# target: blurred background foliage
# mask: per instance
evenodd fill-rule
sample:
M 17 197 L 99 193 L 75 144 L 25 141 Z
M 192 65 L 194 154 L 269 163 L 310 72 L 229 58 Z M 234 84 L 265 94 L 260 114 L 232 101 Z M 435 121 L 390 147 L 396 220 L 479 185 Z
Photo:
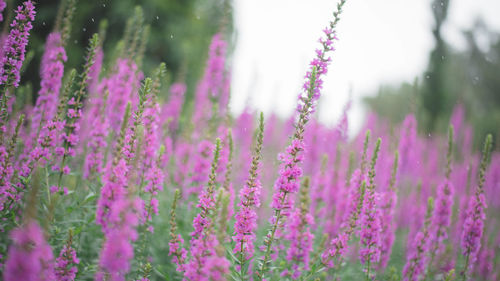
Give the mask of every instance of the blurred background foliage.
M 441 28 L 446 19 L 447 11 L 450 1 L 437 0 L 432 2 L 431 8 L 433 12 L 434 22 L 432 32 L 434 39 L 434 48 L 429 55 L 428 68 L 412 83 L 405 82 L 400 85 L 381 86 L 375 96 L 366 97 L 364 101 L 370 110 L 390 120 L 393 124 L 400 123 L 409 112 L 415 113 L 419 122 L 420 132 L 424 134 L 431 134 L 435 132 L 445 132 L 453 110 L 457 105 L 462 104 L 465 109 L 466 120 L 473 126 L 475 132 L 474 139 L 475 147 L 478 148 L 487 133 L 492 133 L 497 140 L 500 133 L 500 34 L 491 31 L 479 18 L 471 29 L 463 31 L 463 36 L 467 44 L 464 50 L 458 50 L 445 42 L 441 35 Z
M 442 27 L 445 23 L 450 0 L 434 0 L 430 7 L 434 21 L 431 31 L 434 39 L 434 47 L 429 54 L 428 68 L 412 82 L 404 82 L 399 85 L 382 85 L 376 94 L 364 98 L 364 102 L 370 110 L 388 119 L 394 124 L 400 123 L 409 112 L 415 113 L 419 122 L 420 133 L 427 134 L 446 131 L 452 111 L 459 103 L 465 107 L 467 120 L 475 129 L 474 141 L 476 149 L 489 131 L 498 140 L 500 129 L 500 34 L 492 32 L 479 18 L 471 29 L 463 31 L 463 36 L 468 45 L 464 49 L 459 50 L 448 44 L 442 36 Z M 196 84 L 203 72 L 211 38 L 217 32 L 222 31 L 230 43 L 234 42 L 232 14 L 229 0 L 93 0 L 89 1 L 79 0 L 73 22 L 71 36 L 66 48 L 68 59 L 66 69 L 81 67 L 85 50 L 88 40 L 92 34 L 99 31 L 99 23 L 106 18 L 108 25 L 104 45 L 106 68 L 112 65 L 111 59 L 117 50 L 117 43 L 122 38 L 126 22 L 133 14 L 135 6 L 141 6 L 144 11 L 145 24 L 150 25 L 151 31 L 147 44 L 143 65 L 144 75 L 150 75 L 153 69 L 162 61 L 166 63 L 169 81 L 177 80 L 186 82 L 188 88 L 185 106 L 190 107 Z M 52 31 L 59 6 L 60 0 L 45 0 L 37 3 L 37 14 L 29 45 L 34 55 L 23 75 L 23 81 L 28 81 L 27 89 L 32 92 L 33 100 L 39 88 L 39 61 L 43 52 L 46 36 Z M 9 7 L 20 4 L 20 0 L 7 0 Z
M 99 25 L 102 20 L 107 20 L 108 24 L 104 44 L 104 68 L 112 67 L 112 60 L 118 49 L 117 43 L 122 38 L 127 20 L 133 16 L 135 7 L 140 6 L 143 10 L 145 24 L 150 26 L 150 32 L 143 61 L 143 70 L 145 75 L 151 75 L 152 71 L 162 62 L 166 62 L 169 81 L 185 81 L 188 87 L 187 96 L 188 105 L 191 100 L 198 80 L 203 73 L 209 45 L 213 35 L 218 32 L 223 32 L 231 43 L 232 25 L 232 12 L 228 1 L 220 0 L 151 0 L 147 1 L 133 0 L 78 0 L 76 6 L 76 10 L 72 22 L 71 35 L 66 47 L 68 60 L 65 66 L 66 70 L 73 68 L 80 69 L 84 60 L 85 50 L 93 33 L 99 32 Z M 22 80 L 31 82 L 32 94 L 34 99 L 40 87 L 40 73 L 39 67 L 44 48 L 44 43 L 48 34 L 53 30 L 60 3 L 68 0 L 43 0 L 36 3 L 37 13 L 28 49 L 34 51 L 34 57 L 26 68 Z M 9 12 L 23 1 L 7 0 Z

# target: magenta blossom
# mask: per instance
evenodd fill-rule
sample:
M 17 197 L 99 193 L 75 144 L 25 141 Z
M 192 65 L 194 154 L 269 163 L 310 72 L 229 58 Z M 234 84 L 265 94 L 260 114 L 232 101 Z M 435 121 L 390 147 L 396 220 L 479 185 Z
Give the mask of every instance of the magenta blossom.
M 12 231 L 11 236 L 13 242 L 9 249 L 8 255 L 3 275 L 5 281 L 17 281 L 21 280 L 30 281 L 49 281 L 56 280 L 54 274 L 54 265 L 52 249 L 45 240 L 43 232 L 38 223 L 32 221 L 17 228 Z
M 17 7 L 15 19 L 10 25 L 12 28 L 3 46 L 3 55 L 0 61 L 0 85 L 12 85 L 18 88 L 20 80 L 20 70 L 25 58 L 26 47 L 28 43 L 29 33 L 33 26 L 32 25 L 36 14 L 34 5 L 31 0 L 23 2 L 23 5 Z

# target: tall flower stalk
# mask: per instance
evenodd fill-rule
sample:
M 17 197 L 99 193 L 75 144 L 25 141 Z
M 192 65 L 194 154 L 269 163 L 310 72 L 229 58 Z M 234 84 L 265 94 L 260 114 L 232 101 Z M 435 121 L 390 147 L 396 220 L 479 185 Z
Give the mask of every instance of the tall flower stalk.
M 12 203 L 14 203 L 17 196 L 17 191 L 15 187 L 10 183 L 14 175 L 14 158 L 15 148 L 18 141 L 18 137 L 20 128 L 25 119 L 24 115 L 21 115 L 18 121 L 13 134 L 10 141 L 6 146 L 0 144 L 0 212 L 8 212 L 12 206 Z
M 427 211 L 425 217 L 424 224 L 422 228 L 416 235 L 413 241 L 413 244 L 408 255 L 407 261 L 403 270 L 403 281 L 418 281 L 420 276 L 425 272 L 425 267 L 427 263 L 427 257 L 429 249 L 429 226 L 431 221 L 431 217 L 434 207 L 434 199 L 430 197 L 427 204 Z
M 313 265 L 307 276 L 303 279 L 308 281 L 311 276 L 312 278 L 317 273 L 326 268 L 332 268 L 338 265 L 339 261 L 347 251 L 348 243 L 352 236 L 356 228 L 363 206 L 366 189 L 366 181 L 363 180 L 359 187 L 359 196 L 355 208 L 349 211 L 349 214 L 347 222 L 342 232 L 341 232 L 331 239 L 330 244 L 321 254 L 321 259 Z
M 395 152 L 393 165 L 391 175 L 387 189 L 383 195 L 383 202 L 381 208 L 382 215 L 381 224 L 382 229 L 381 236 L 381 252 L 380 269 L 385 269 L 391 255 L 392 249 L 396 234 L 396 226 L 394 220 L 394 216 L 397 200 L 397 192 L 396 188 L 397 180 L 399 157 L 398 151 Z
M 146 78 L 139 93 L 139 103 L 133 115 L 133 122 L 129 122 L 128 113 L 130 109 L 130 104 L 127 106 L 117 146 L 115 150 L 115 157 L 112 163 L 108 166 L 110 175 L 106 179 L 101 191 L 101 196 L 98 202 L 96 222 L 101 225 L 105 236 L 99 259 L 99 270 L 96 275 L 95 280 L 105 280 L 120 281 L 125 280 L 126 274 L 131 270 L 131 263 L 134 257 L 134 243 L 138 238 L 137 228 L 144 216 L 144 203 L 141 198 L 137 196 L 137 179 L 135 171 L 131 169 L 137 162 L 138 156 L 136 152 L 139 146 L 137 141 L 139 128 L 142 124 L 142 118 L 145 101 L 151 92 L 152 78 Z
M 5 126 L 8 118 L 8 105 L 10 98 L 9 87 L 19 87 L 21 68 L 25 58 L 26 48 L 28 43 L 29 33 L 33 27 L 32 24 L 36 15 L 34 3 L 30 0 L 29 0 L 17 7 L 15 19 L 13 21 L 10 25 L 11 29 L 9 34 L 2 47 L 2 56 L 0 59 L 0 143 L 3 143 L 3 136 L 7 129 Z
M 329 26 L 323 30 L 324 36 L 319 41 L 323 48 L 316 50 L 316 58 L 311 61 L 309 70 L 306 74 L 302 92 L 299 98 L 297 110 L 298 118 L 295 127 L 295 131 L 292 137 L 290 145 L 286 148 L 286 152 L 279 156 L 281 163 L 279 176 L 274 185 L 274 192 L 271 205 L 274 210 L 273 216 L 271 219 L 271 226 L 264 240 L 264 257 L 259 263 L 257 274 L 257 280 L 262 280 L 266 278 L 269 267 L 271 251 L 278 229 L 281 229 L 283 225 L 283 219 L 287 214 L 292 204 L 289 194 L 295 194 L 299 188 L 299 182 L 302 175 L 302 170 L 299 165 L 303 160 L 304 143 L 303 142 L 305 126 L 309 120 L 310 116 L 314 112 L 316 103 L 319 98 L 323 83 L 322 77 L 326 74 L 328 65 L 332 61 L 328 53 L 334 50 L 333 41 L 337 39 L 335 28 L 340 18 L 339 17 L 346 0 L 342 0 L 337 6 L 337 10 L 334 14 L 334 20 L 330 22 Z
M 302 187 L 300 191 L 300 198 L 299 205 L 295 208 L 290 217 L 290 219 L 287 225 L 287 233 L 285 238 L 291 242 L 287 250 L 286 260 L 291 264 L 292 273 L 290 273 L 291 277 L 295 280 L 299 278 L 303 272 L 310 269 L 310 257 L 313 247 L 314 235 L 311 231 L 311 227 L 314 223 L 314 218 L 310 212 L 309 177 L 305 177 L 302 183 Z
M 59 256 L 56 260 L 55 270 L 56 280 L 59 281 L 71 281 L 75 280 L 76 275 L 78 271 L 78 267 L 77 266 L 80 262 L 76 255 L 76 252 L 72 245 L 73 243 L 73 231 L 70 229 L 68 238 L 66 243 L 61 250 Z
M 361 219 L 361 233 L 360 231 L 361 248 L 359 253 L 360 261 L 365 265 L 364 272 L 365 270 L 367 280 L 373 280 L 372 271 L 374 264 L 379 262 L 380 258 L 381 238 L 381 224 L 380 220 L 381 215 L 380 210 L 378 205 L 379 197 L 375 190 L 375 167 L 380 149 L 381 139 L 379 138 L 376 142 L 371 161 L 368 175 L 369 181 L 365 195 Z
M 127 188 L 131 170 L 131 163 L 135 156 L 137 135 L 138 127 L 140 126 L 146 97 L 150 94 L 152 82 L 151 78 L 146 78 L 139 93 L 139 104 L 133 116 L 133 122 L 130 122 L 130 102 L 126 107 L 120 132 L 115 149 L 113 160 L 107 166 L 103 180 L 103 185 L 101 189 L 101 195 L 97 203 L 96 216 L 96 223 L 102 226 L 104 233 L 108 228 L 111 207 L 114 201 L 126 196 L 128 192 Z
M 77 90 L 69 99 L 67 103 L 66 114 L 66 120 L 64 128 L 63 141 L 62 147 L 57 150 L 62 157 L 59 167 L 58 165 L 59 174 L 57 182 L 57 186 L 60 187 L 63 174 L 69 173 L 69 168 L 65 169 L 66 160 L 68 156 L 75 157 L 75 147 L 79 141 L 78 132 L 79 126 L 78 122 L 82 114 L 83 99 L 85 98 L 88 84 L 90 78 L 89 73 L 90 69 L 94 63 L 97 48 L 99 45 L 99 39 L 98 34 L 94 34 L 90 40 L 86 61 L 82 72 L 80 76 L 80 82 Z
M 485 174 L 489 162 L 492 145 L 492 136 L 490 133 L 486 138 L 484 143 L 482 159 L 479 169 L 478 183 L 473 197 L 471 197 L 467 211 L 463 228 L 461 245 L 462 249 L 462 253 L 465 258 L 465 263 L 463 268 L 460 272 L 461 280 L 467 280 L 470 267 L 475 263 L 481 244 L 481 240 L 483 233 L 486 207 L 484 191 Z
M 252 158 L 251 165 L 249 172 L 249 176 L 239 195 L 240 199 L 239 208 L 235 216 L 234 233 L 233 240 L 235 244 L 233 251 L 237 259 L 239 276 L 242 280 L 246 280 L 247 261 L 253 257 L 254 251 L 254 242 L 256 237 L 255 232 L 257 228 L 257 215 L 256 208 L 260 207 L 260 195 L 262 187 L 259 177 L 259 168 L 261 159 L 264 131 L 264 118 L 262 112 L 260 115 L 255 148 Z
M 448 136 L 448 148 L 446 157 L 447 161 L 446 163 L 445 180 L 438 187 L 436 199 L 436 204 L 432 218 L 430 229 L 431 229 L 431 235 L 430 239 L 431 245 L 430 247 L 429 272 L 433 270 L 436 255 L 442 253 L 444 249 L 444 243 L 448 236 L 448 229 L 450 226 L 452 213 L 454 190 L 454 186 L 450 179 L 452 168 L 453 137 L 454 135 L 452 126 L 450 126 Z
M 185 270 L 184 266 L 186 262 L 187 252 L 183 247 L 184 241 L 182 237 L 177 231 L 177 223 L 176 212 L 178 203 L 181 198 L 181 194 L 179 190 L 180 189 L 176 189 L 174 195 L 174 199 L 171 210 L 170 215 L 170 231 L 169 252 L 169 256 L 172 256 L 172 260 L 177 266 L 176 270 L 179 272 L 184 272 Z
M 313 277 L 319 272 L 327 268 L 332 268 L 338 266 L 344 254 L 347 252 L 348 244 L 358 225 L 361 213 L 364 207 L 365 196 L 367 187 L 367 178 L 365 173 L 367 162 L 367 150 L 371 132 L 369 129 L 366 133 L 363 145 L 363 151 L 361 159 L 360 169 L 355 170 L 351 176 L 349 185 L 350 189 L 349 194 L 349 203 L 346 207 L 345 215 L 341 227 L 342 230 L 332 238 L 325 250 L 321 249 L 321 255 L 319 260 L 314 262 L 309 272 L 304 278 L 304 280 L 308 280 Z
M 197 206 L 200 210 L 193 221 L 194 230 L 191 234 L 191 243 L 190 252 L 192 256 L 190 260 L 186 263 L 184 276 L 189 280 L 210 280 L 211 278 L 215 280 L 222 280 L 224 275 L 228 273 L 229 263 L 225 257 L 218 256 L 216 250 L 218 246 L 218 241 L 214 232 L 214 226 L 213 215 L 216 211 L 215 207 L 216 173 L 220 156 L 221 146 L 221 142 L 218 137 L 216 140 L 208 183 L 206 187 L 199 196 L 199 201 Z
M 26 48 L 28 43 L 29 33 L 33 27 L 32 24 L 36 14 L 34 5 L 32 0 L 24 1 L 22 5 L 17 7 L 16 13 L 16 17 L 10 25 L 12 29 L 9 34 L 3 47 L 3 56 L 0 61 L 0 85 L 2 85 L 0 95 L 4 95 L 8 87 L 13 86 L 17 88 L 19 86 L 20 78 L 20 73 L 21 67 L 25 58 Z
M 56 25 L 55 29 L 47 37 L 45 45 L 45 50 L 41 62 L 40 71 L 41 81 L 37 99 L 31 120 L 31 138 L 36 141 L 40 126 L 48 120 L 52 119 L 56 113 L 60 89 L 62 85 L 62 79 L 64 72 L 64 64 L 67 60 L 65 47 L 71 28 L 71 24 L 76 4 L 76 0 L 62 1 L 60 5 L 60 9 L 61 15 L 64 10 L 64 25 L 62 29 Z

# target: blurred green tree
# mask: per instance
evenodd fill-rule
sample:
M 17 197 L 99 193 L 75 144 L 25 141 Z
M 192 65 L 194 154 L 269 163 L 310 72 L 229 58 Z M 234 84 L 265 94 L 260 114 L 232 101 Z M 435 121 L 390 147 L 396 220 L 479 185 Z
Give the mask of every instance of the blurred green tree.
M 143 71 L 147 76 L 161 62 L 165 62 L 170 79 L 180 79 L 185 81 L 188 86 L 187 100 L 192 97 L 196 82 L 202 73 L 209 43 L 213 35 L 221 30 L 229 37 L 232 31 L 232 15 L 229 1 L 221 0 L 150 0 L 146 1 L 134 0 L 101 0 L 85 1 L 81 0 L 77 2 L 76 10 L 72 23 L 71 35 L 66 48 L 68 60 L 65 66 L 67 70 L 74 67 L 78 69 L 82 65 L 85 48 L 89 39 L 92 34 L 99 31 L 99 23 L 104 19 L 108 20 L 108 25 L 104 44 L 105 60 L 105 67 L 110 67 L 110 59 L 116 51 L 118 41 L 122 38 L 127 20 L 133 15 L 135 6 L 142 6 L 144 13 L 145 24 L 150 26 L 150 35 L 147 44 L 143 64 Z M 35 99 L 39 86 L 40 76 L 39 71 L 40 59 L 44 49 L 44 43 L 48 34 L 53 30 L 58 9 L 60 2 L 65 0 L 44 0 L 36 4 L 37 14 L 31 36 L 28 50 L 34 50 L 34 57 L 24 73 L 22 80 L 31 82 Z M 9 0 L 7 11 L 12 10 L 22 1 L 15 1 Z
M 431 131 L 433 131 L 436 125 L 437 120 L 440 114 L 445 108 L 446 100 L 445 65 L 444 61 L 447 55 L 447 47 L 441 35 L 441 28 L 446 19 L 449 4 L 449 0 L 434 0 L 432 3 L 432 10 L 434 21 L 434 25 L 432 31 L 435 43 L 435 48 L 431 51 L 429 61 L 428 68 L 425 74 L 425 79 L 423 84 L 422 99 L 422 106 L 426 117 L 427 115 L 427 128 Z
M 429 64 L 427 70 L 420 75 L 422 83 L 415 83 L 411 85 L 405 82 L 398 86 L 381 86 L 376 96 L 364 98 L 364 102 L 371 110 L 388 119 L 394 124 L 401 122 L 406 114 L 411 112 L 415 113 L 419 122 L 419 130 L 425 134 L 437 131 L 445 132 L 449 122 L 454 107 L 459 104 L 463 104 L 466 111 L 466 121 L 472 125 L 475 131 L 474 140 L 475 147 L 479 147 L 486 134 L 491 132 L 497 140 L 500 132 L 500 80 L 497 76 L 500 72 L 500 33 L 491 31 L 479 18 L 472 28 L 462 33 L 467 44 L 464 50 L 458 50 L 447 44 L 440 35 L 440 28 L 446 16 L 445 8 L 449 5 L 449 1 L 435 1 L 433 5 L 435 24 L 432 31 L 436 42 L 435 48 L 429 53 Z

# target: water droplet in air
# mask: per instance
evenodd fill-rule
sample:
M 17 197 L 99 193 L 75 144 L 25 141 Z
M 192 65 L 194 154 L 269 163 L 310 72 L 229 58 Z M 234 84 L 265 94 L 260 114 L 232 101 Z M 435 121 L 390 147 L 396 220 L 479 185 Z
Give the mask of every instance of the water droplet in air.
M 106 7 L 106 4 L 103 4 L 103 7 Z
M 441 59 L 444 60 L 445 58 L 445 56 L 442 56 Z
M 94 18 L 91 18 L 91 21 L 94 22 L 95 22 Z
M 77 44 L 78 42 L 78 40 L 74 40 L 74 43 Z
M 81 29 L 84 31 L 82 32 L 86 32 L 86 28 Z
M 428 79 L 431 77 L 428 75 L 427 74 L 425 78 Z
M 159 16 L 156 16 L 156 20 L 159 20 Z
M 170 38 L 173 39 L 174 35 L 172 34 L 171 33 Z
M 444 6 L 444 3 L 442 2 L 439 3 L 441 4 L 439 5 Z

